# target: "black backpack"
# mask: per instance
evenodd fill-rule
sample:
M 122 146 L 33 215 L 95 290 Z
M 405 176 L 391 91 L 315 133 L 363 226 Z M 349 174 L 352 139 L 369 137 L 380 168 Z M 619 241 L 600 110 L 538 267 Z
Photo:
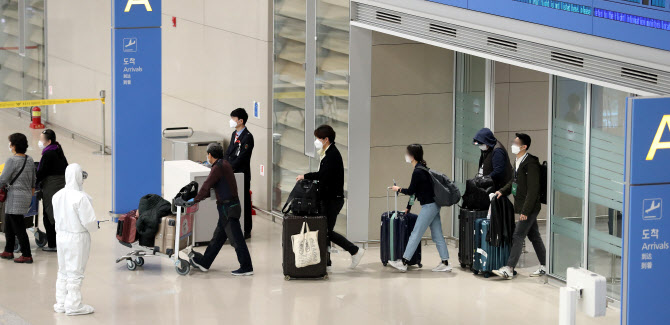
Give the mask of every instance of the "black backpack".
M 293 215 L 300 216 L 315 216 L 319 214 L 318 186 L 317 181 L 315 181 L 305 179 L 297 182 L 290 194 L 282 210 L 284 214 L 292 213 Z
M 547 163 L 545 160 L 540 166 L 540 192 L 539 194 L 541 203 L 546 205 L 547 203 L 547 190 L 548 174 L 548 170 Z

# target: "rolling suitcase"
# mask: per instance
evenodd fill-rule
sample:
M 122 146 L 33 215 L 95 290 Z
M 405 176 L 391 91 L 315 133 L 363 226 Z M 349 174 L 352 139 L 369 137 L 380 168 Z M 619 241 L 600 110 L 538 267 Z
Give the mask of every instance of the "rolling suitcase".
M 138 216 L 137 215 L 137 210 L 133 210 L 118 218 L 116 237 L 119 243 L 130 248 L 132 243 L 136 242 L 138 238 L 137 233 L 136 224 Z
M 176 216 L 167 216 L 162 218 L 159 228 L 155 238 L 154 251 L 155 252 L 166 254 L 170 256 L 174 253 L 175 249 L 176 223 Z M 185 248 L 188 242 L 188 238 L 184 238 L 180 240 L 180 244 L 179 251 Z
M 395 197 L 395 211 L 389 211 L 389 189 L 387 189 L 387 212 L 384 212 L 381 217 L 380 238 L 380 257 L 383 265 L 386 266 L 389 261 L 397 260 L 402 258 L 404 252 L 415 224 L 418 216 L 414 214 L 406 214 L 397 210 L 397 194 Z M 421 268 L 421 245 L 419 245 L 411 259 L 409 261 L 408 265 L 416 265 Z
M 473 264 L 473 260 L 475 251 L 475 241 L 474 237 L 475 229 L 475 220 L 481 219 L 487 217 L 488 211 L 484 210 L 483 211 L 469 210 L 461 208 L 459 212 L 459 250 L 458 254 L 459 262 L 462 268 L 471 268 Z
M 473 273 L 477 274 L 482 273 L 487 279 L 490 275 L 492 270 L 496 270 L 504 266 L 506 263 L 510 253 L 510 247 L 505 243 L 499 246 L 491 246 L 486 239 L 490 226 L 490 219 L 477 219 L 475 222 L 474 239 L 475 247 L 475 251 L 472 269 Z
M 282 247 L 283 261 L 282 263 L 285 280 L 298 279 L 328 279 L 327 268 L 328 255 L 327 234 L 328 229 L 327 218 L 324 216 L 297 216 L 288 214 L 283 218 L 282 231 Z M 291 236 L 300 233 L 304 221 L 306 222 L 311 231 L 318 231 L 318 243 L 321 263 L 300 268 L 296 268 L 295 257 L 292 246 Z

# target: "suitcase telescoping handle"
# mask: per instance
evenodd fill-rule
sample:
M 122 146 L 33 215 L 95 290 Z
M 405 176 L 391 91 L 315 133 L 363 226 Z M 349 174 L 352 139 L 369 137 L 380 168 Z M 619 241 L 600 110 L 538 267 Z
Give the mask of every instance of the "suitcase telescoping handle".
M 390 208 L 390 199 L 389 201 L 390 196 L 390 192 L 392 188 L 393 187 L 387 187 L 387 214 L 389 218 L 392 216 Z M 398 210 L 398 204 L 397 200 L 398 196 L 398 193 L 395 193 L 394 197 L 395 203 L 394 203 L 396 213 Z M 396 182 L 395 179 L 393 180 L 394 186 L 396 186 Z

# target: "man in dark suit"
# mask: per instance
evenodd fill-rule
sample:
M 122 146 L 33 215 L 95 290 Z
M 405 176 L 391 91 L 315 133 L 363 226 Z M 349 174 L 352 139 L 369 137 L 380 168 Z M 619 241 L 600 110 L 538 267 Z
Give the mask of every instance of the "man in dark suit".
M 515 213 L 520 215 L 514 231 L 511 251 L 506 266 L 492 272 L 505 279 L 513 279 L 514 269 L 522 252 L 523 246 L 526 236 L 530 239 L 541 265 L 530 277 L 541 276 L 545 274 L 546 252 L 544 244 L 540 234 L 537 219 L 541 209 L 540 196 L 540 184 L 541 170 L 539 159 L 527 152 L 531 142 L 530 136 L 523 133 L 517 133 L 514 143 L 511 147 L 512 153 L 516 155 L 514 178 L 495 194 L 499 197 L 512 194 L 514 198 L 514 207 Z
M 244 235 L 245 239 L 251 238 L 252 222 L 252 211 L 250 189 L 251 174 L 250 161 L 254 146 L 254 140 L 253 136 L 246 127 L 248 115 L 244 108 L 237 108 L 231 112 L 230 127 L 236 129 L 232 134 L 230 144 L 224 155 L 224 159 L 230 163 L 235 173 L 244 173 Z

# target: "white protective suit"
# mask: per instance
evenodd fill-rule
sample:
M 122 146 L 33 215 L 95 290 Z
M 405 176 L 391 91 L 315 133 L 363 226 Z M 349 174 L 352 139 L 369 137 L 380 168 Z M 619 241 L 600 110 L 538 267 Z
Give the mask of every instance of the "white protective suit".
M 66 186 L 54 195 L 52 201 L 54 211 L 55 227 L 57 234 L 58 260 L 59 268 L 56 286 L 56 303 L 54 307 L 54 311 L 71 315 L 80 315 L 94 313 L 93 307 L 82 304 L 81 287 L 85 269 L 89 256 L 91 241 L 89 232 L 97 230 L 97 220 L 92 205 L 90 196 L 83 191 L 83 177 L 81 165 L 71 163 L 66 169 L 65 174 Z

